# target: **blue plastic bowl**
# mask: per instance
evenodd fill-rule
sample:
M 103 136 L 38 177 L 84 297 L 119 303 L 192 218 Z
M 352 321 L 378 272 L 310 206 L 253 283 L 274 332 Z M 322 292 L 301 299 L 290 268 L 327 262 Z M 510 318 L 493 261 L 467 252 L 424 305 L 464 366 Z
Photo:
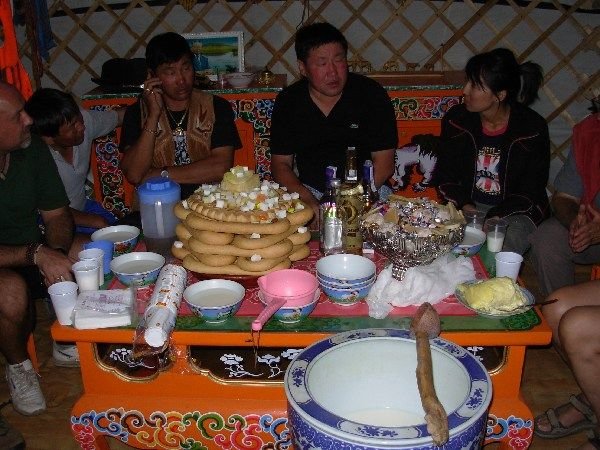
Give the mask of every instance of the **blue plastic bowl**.
M 185 289 L 182 297 L 193 313 L 210 323 L 217 323 L 222 322 L 236 314 L 240 307 L 245 294 L 245 288 L 240 284 L 234 281 L 221 279 L 213 279 L 209 280 L 205 280 L 192 284 Z

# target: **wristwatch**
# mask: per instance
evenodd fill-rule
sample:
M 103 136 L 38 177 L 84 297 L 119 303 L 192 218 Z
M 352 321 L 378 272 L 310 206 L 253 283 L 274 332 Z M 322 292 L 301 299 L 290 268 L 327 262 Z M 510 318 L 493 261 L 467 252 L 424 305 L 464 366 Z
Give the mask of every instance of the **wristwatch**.
M 164 178 L 169 178 L 169 173 L 166 166 L 161 169 L 160 176 Z

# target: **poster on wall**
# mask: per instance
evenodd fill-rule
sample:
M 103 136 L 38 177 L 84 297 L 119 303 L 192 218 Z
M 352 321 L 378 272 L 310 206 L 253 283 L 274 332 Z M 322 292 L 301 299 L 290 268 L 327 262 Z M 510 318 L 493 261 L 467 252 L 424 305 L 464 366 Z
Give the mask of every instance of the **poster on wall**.
M 182 34 L 187 41 L 194 56 L 194 68 L 197 76 L 205 76 L 214 81 L 217 80 L 218 73 L 235 72 L 244 72 L 244 56 L 243 31 L 231 31 L 229 32 L 218 32 L 196 33 Z

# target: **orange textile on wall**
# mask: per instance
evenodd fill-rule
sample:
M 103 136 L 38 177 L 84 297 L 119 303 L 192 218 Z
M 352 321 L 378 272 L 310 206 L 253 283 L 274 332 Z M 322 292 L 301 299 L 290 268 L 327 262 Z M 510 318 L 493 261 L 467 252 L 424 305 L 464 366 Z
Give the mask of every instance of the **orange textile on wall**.
M 21 93 L 25 99 L 29 98 L 33 92 L 29 76 L 23 66 L 19 57 L 16 36 L 12 20 L 12 12 L 11 5 L 9 0 L 0 0 L 0 21 L 2 26 L 4 37 L 4 42 L 0 49 L 0 76 L 2 80 L 16 87 Z

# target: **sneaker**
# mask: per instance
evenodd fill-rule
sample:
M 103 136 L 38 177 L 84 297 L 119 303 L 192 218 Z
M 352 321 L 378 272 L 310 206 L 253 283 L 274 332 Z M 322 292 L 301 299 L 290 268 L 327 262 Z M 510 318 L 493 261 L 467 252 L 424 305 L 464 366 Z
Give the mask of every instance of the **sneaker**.
M 53 356 L 54 362 L 56 366 L 65 367 L 79 367 L 80 365 L 78 351 L 76 345 L 68 344 L 59 344 L 53 341 Z
M 21 450 L 25 449 L 25 442 L 23 437 L 21 433 L 17 430 L 11 427 L 9 423 L 5 421 L 5 420 L 0 413 L 0 448 L 6 450 Z
M 18 412 L 27 416 L 40 414 L 46 410 L 46 403 L 38 380 L 38 376 L 34 370 L 31 361 L 28 359 L 19 364 L 9 365 L 6 366 L 6 376 L 14 409 Z

